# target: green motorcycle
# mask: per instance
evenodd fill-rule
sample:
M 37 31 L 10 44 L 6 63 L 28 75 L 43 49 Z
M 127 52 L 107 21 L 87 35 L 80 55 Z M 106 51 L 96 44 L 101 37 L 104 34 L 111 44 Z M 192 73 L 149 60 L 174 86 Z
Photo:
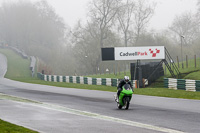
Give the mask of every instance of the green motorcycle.
M 126 111 L 129 107 L 130 102 L 132 97 L 133 91 L 130 85 L 129 84 L 125 84 L 122 88 L 122 90 L 119 96 L 119 100 L 118 103 L 116 99 L 115 101 L 117 102 L 117 105 L 119 109 L 122 109 L 122 107 L 126 109 Z

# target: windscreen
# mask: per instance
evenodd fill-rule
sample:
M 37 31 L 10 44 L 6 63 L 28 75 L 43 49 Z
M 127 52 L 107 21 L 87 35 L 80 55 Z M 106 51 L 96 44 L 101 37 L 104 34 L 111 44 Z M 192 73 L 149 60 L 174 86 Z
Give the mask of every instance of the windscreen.
M 129 90 L 131 89 L 130 84 L 126 84 L 122 87 L 124 87 L 124 89 Z

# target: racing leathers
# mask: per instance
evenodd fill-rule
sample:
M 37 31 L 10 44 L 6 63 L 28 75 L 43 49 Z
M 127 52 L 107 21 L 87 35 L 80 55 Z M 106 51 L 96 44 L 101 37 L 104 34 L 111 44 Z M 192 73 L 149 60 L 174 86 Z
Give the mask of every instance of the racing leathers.
M 119 100 L 119 96 L 122 90 L 122 88 L 127 82 L 129 84 L 133 92 L 133 87 L 130 81 L 126 82 L 125 80 L 121 80 L 119 84 L 118 83 L 117 91 L 118 89 L 117 93 L 117 97 Z

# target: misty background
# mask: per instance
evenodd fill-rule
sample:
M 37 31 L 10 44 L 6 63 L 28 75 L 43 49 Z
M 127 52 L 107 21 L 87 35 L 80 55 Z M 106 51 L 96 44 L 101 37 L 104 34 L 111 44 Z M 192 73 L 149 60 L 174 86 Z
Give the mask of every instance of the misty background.
M 127 69 L 128 64 L 135 61 L 117 61 L 101 62 L 101 48 L 106 47 L 122 47 L 145 46 L 165 46 L 176 61 L 177 55 L 181 61 L 181 40 L 182 38 L 183 54 L 183 60 L 185 60 L 185 55 L 193 59 L 195 55 L 200 58 L 200 1 L 196 1 L 196 8 L 194 12 L 187 11 L 174 17 L 171 24 L 167 28 L 158 31 L 155 29 L 149 29 L 150 21 L 155 14 L 155 11 L 159 4 L 150 0 L 90 0 L 87 4 L 87 15 L 84 21 L 78 20 L 73 26 L 69 26 L 64 20 L 47 1 L 43 0 L 35 2 L 26 0 L 22 0 L 13 2 L 3 1 L 0 7 L 0 44 L 12 46 L 19 48 L 29 55 L 38 57 L 39 61 L 39 71 L 44 70 L 45 74 L 68 75 L 84 75 L 102 73 L 107 69 L 112 73 L 118 66 L 121 71 Z M 162 18 L 156 21 L 162 21 Z

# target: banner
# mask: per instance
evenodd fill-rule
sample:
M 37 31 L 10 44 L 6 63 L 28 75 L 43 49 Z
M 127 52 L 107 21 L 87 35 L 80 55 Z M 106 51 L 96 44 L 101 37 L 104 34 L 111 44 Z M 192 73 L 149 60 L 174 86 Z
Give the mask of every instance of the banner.
M 148 46 L 146 47 L 116 47 L 114 48 L 115 60 L 146 60 L 155 59 L 153 60 L 158 59 L 165 59 L 165 47 L 163 46 Z

